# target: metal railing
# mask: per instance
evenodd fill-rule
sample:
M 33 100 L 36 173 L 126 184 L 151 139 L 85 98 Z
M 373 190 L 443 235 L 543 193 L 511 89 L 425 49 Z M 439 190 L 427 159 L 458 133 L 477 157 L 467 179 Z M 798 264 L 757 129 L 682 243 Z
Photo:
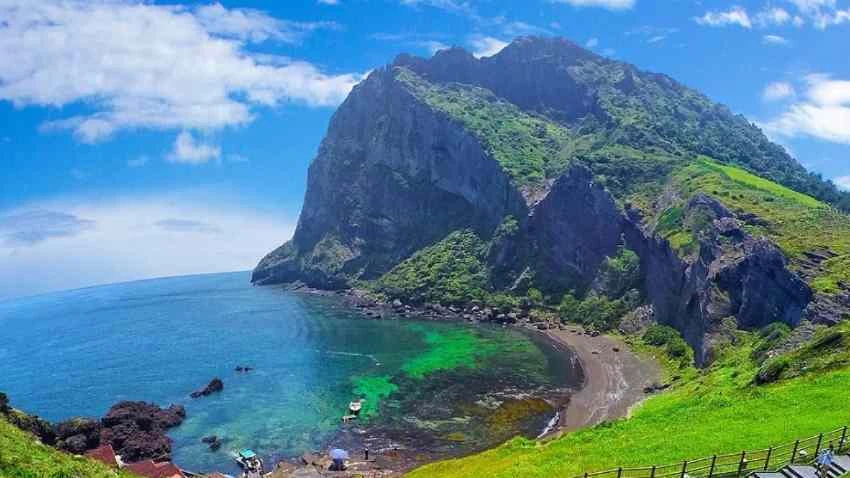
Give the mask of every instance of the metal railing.
M 619 468 L 583 474 L 573 478 L 725 478 L 746 476 L 753 472 L 778 470 L 789 464 L 802 464 L 812 462 L 821 450 L 832 445 L 836 454 L 846 451 L 850 448 L 850 436 L 848 436 L 848 425 L 835 430 L 792 442 L 759 450 L 743 451 L 736 453 L 706 457 L 665 465 L 647 467 Z

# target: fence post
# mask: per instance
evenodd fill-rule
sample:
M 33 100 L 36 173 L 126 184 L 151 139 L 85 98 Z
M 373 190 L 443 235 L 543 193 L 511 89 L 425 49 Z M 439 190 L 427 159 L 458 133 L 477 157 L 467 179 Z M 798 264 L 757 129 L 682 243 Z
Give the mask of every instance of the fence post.
M 650 478 L 655 478 L 656 468 L 656 466 L 652 466 Z
M 823 438 L 823 433 L 821 433 L 818 437 L 818 439 L 814 456 L 816 459 L 818 455 L 819 455 L 822 444 Z
M 711 464 L 710 466 L 708 478 L 712 478 L 715 467 L 717 457 L 715 454 L 712 458 Z
M 848 426 L 844 426 L 843 429 L 842 434 L 837 452 L 841 452 L 843 448 L 846 444 L 847 436 Z
M 791 465 L 795 462 L 797 453 L 798 451 L 800 440 L 796 440 L 791 456 L 790 461 Z
M 768 470 L 771 457 L 772 453 L 772 447 L 769 447 L 765 460 L 765 462 L 763 470 L 766 471 Z
M 742 451 L 741 457 L 738 468 L 737 475 L 739 478 L 743 469 L 746 459 L 746 451 Z
M 617 478 L 621 478 L 622 477 L 622 473 L 623 469 L 621 466 L 620 468 L 618 468 Z
M 684 478 L 686 474 L 688 461 L 686 460 L 684 460 L 683 465 L 680 476 L 682 477 L 680 478 Z

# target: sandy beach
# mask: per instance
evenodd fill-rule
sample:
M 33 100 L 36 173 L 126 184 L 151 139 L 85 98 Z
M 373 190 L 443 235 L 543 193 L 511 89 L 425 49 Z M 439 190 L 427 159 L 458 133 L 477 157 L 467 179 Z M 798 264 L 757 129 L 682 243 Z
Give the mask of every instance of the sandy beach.
M 626 416 L 631 408 L 646 397 L 644 388 L 658 381 L 660 377 L 660 368 L 654 361 L 640 357 L 631 351 L 627 345 L 614 338 L 601 335 L 594 337 L 586 334 L 578 327 L 569 327 L 565 329 L 551 329 L 545 332 L 554 342 L 573 351 L 580 362 L 584 373 L 584 383 L 582 388 L 572 395 L 570 401 L 561 417 L 557 431 L 562 432 L 588 427 L 602 422 Z

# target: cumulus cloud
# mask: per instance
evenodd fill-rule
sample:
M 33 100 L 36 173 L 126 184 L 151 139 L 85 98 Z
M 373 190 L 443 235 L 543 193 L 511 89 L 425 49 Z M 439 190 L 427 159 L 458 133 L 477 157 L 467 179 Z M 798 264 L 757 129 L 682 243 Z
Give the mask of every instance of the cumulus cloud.
M 584 45 L 588 48 L 592 48 L 596 47 L 599 43 L 599 42 L 598 38 L 593 37 L 593 38 L 588 39 Z
M 489 57 L 499 53 L 502 49 L 508 45 L 508 42 L 503 41 L 493 37 L 479 35 L 470 36 L 469 42 L 473 55 L 478 58 Z
M 754 22 L 760 26 L 768 27 L 769 26 L 781 26 L 789 23 L 793 21 L 792 15 L 785 9 L 778 7 L 769 7 L 756 14 Z
M 803 25 L 807 20 L 818 29 L 825 29 L 832 26 L 850 22 L 850 8 L 840 9 L 835 0 L 788 0 L 791 4 L 795 5 L 800 13 L 793 18 L 793 24 L 797 26 Z
M 221 154 L 221 149 L 217 146 L 200 142 L 194 138 L 192 134 L 186 131 L 182 131 L 177 137 L 174 143 L 172 152 L 167 156 L 167 160 L 171 162 L 189 164 L 200 164 L 205 163 L 211 160 L 220 158 Z
M 734 6 L 725 11 L 710 11 L 699 17 L 693 19 L 699 24 L 714 27 L 722 27 L 732 25 L 736 25 L 748 29 L 752 27 L 752 22 L 747 12 L 743 7 L 738 6 Z
M 762 96 L 765 101 L 775 101 L 788 98 L 795 94 L 795 89 L 789 82 L 772 82 L 764 88 Z
M 807 136 L 837 143 L 850 144 L 850 81 L 832 79 L 829 75 L 815 74 L 805 77 L 805 83 L 806 91 L 802 100 L 793 103 L 782 113 L 777 117 L 764 123 L 765 130 L 777 136 L 786 137 Z
M 558 3 L 562 3 L 569 4 L 576 7 L 599 7 L 611 10 L 627 10 L 632 8 L 636 4 L 636 0 L 552 0 Z
M 14 213 L 0 217 L 0 238 L 3 246 L 8 247 L 31 246 L 55 238 L 75 236 L 89 229 L 94 225 L 93 221 L 75 216 L 77 215 L 47 210 L 31 210 Z
M 252 268 L 262 256 L 291 237 L 294 222 L 278 216 L 217 204 L 208 198 L 205 206 L 199 206 L 196 199 L 171 196 L 129 198 L 111 198 L 107 201 L 77 201 L 69 198 L 24 207 L 18 210 L 0 213 L 3 218 L 3 238 L 0 243 L 0 298 L 114 282 L 174 275 L 245 270 Z M 22 231 L 21 236 L 27 240 L 6 240 L 5 234 L 10 231 Z M 41 240 L 30 240 L 36 236 L 45 238 Z
M 790 44 L 787 39 L 778 35 L 770 35 L 764 35 L 762 38 L 763 43 L 768 45 L 772 45 L 783 46 Z
M 832 181 L 838 188 L 846 191 L 850 191 L 850 175 L 845 176 L 840 176 L 832 179 Z
M 4 0 L 0 6 L 0 98 L 21 106 L 32 105 L 58 107 L 74 104 L 83 105 L 84 113 L 44 123 L 43 131 L 71 129 L 82 142 L 102 141 L 119 130 L 135 128 L 175 130 L 186 129 L 213 129 L 248 123 L 253 119 L 253 109 L 293 101 L 312 106 L 333 106 L 339 103 L 362 76 L 358 74 L 328 74 L 309 63 L 275 55 L 257 54 L 247 49 L 247 43 L 265 41 L 295 42 L 315 29 L 333 27 L 329 24 L 289 22 L 273 18 L 253 9 L 227 9 L 217 4 L 193 8 L 115 0 L 87 1 L 77 0 Z

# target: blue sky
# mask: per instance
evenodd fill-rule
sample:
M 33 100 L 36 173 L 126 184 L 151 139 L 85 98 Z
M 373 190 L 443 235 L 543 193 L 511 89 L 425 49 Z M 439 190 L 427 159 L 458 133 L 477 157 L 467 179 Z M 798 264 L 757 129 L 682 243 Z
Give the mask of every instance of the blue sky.
M 670 75 L 762 125 L 771 138 L 786 146 L 805 166 L 850 189 L 850 62 L 846 61 L 850 35 L 850 0 L 664 1 L 636 0 L 527 0 L 523 1 L 407 0 L 238 1 L 193 3 L 108 1 L 0 0 L 0 259 L 0 299 L 93 284 L 166 275 L 251 268 L 260 256 L 292 235 L 304 192 L 307 166 L 314 155 L 336 105 L 362 76 L 404 51 L 424 56 L 455 44 L 486 57 L 518 35 L 561 35 L 607 56 Z

